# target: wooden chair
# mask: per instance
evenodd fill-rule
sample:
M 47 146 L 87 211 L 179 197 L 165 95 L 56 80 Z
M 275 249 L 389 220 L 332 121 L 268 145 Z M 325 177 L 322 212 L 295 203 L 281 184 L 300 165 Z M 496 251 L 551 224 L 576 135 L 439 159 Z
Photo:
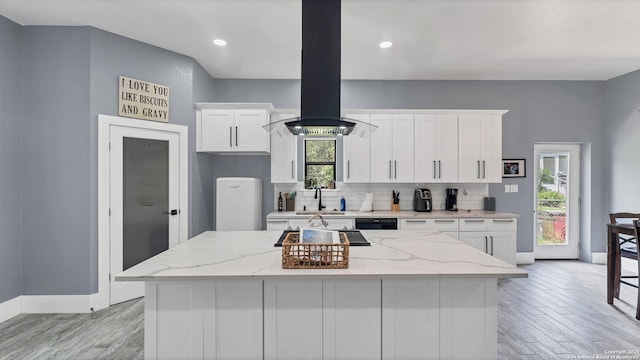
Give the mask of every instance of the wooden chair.
M 632 259 L 638 261 L 638 235 L 636 231 L 636 236 L 630 236 L 623 234 L 619 234 L 620 250 L 618 253 L 617 265 L 615 271 L 615 297 L 619 299 L 620 283 L 623 283 L 637 288 L 638 284 L 629 282 L 621 279 L 632 278 L 638 278 L 638 276 L 621 276 L 621 257 Z M 623 223 L 624 222 L 628 223 L 633 222 L 634 226 L 637 220 L 640 220 L 640 214 L 629 213 L 623 212 L 625 213 L 610 213 L 609 215 L 611 224 Z
M 638 290 L 637 298 L 636 315 L 636 319 L 640 320 L 640 259 L 638 258 L 639 250 L 639 244 L 637 239 L 640 239 L 640 220 L 634 220 L 634 229 L 636 241 L 635 244 L 635 257 L 638 263 L 638 272 L 639 276 L 635 276 L 639 281 L 637 285 L 630 284 L 628 285 L 635 286 Z

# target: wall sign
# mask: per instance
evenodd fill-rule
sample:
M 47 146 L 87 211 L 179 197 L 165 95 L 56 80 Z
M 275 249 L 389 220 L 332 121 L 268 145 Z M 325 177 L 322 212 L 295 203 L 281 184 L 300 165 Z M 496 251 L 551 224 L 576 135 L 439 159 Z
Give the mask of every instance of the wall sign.
M 119 116 L 148 120 L 167 122 L 169 121 L 169 87 L 123 76 L 119 76 L 119 104 Z

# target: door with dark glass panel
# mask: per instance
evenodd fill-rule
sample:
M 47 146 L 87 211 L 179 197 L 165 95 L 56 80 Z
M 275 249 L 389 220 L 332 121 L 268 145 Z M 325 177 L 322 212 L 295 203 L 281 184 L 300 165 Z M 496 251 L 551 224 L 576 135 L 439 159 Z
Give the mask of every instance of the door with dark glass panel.
M 180 210 L 177 202 L 178 186 L 178 135 L 174 133 L 135 129 L 112 129 L 111 136 L 111 207 L 112 211 L 111 222 L 111 269 L 112 275 L 127 269 L 164 251 L 177 243 Z M 113 304 L 142 296 L 144 291 L 143 283 L 127 282 L 117 282 L 111 281 L 110 303 Z

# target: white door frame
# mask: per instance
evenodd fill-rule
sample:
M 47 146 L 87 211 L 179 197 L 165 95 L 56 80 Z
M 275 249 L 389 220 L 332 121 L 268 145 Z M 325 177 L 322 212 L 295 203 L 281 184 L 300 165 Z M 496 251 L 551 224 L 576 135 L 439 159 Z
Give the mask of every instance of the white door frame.
M 565 151 L 570 153 L 569 164 L 570 173 L 569 186 L 569 196 L 567 199 L 567 208 L 570 209 L 567 219 L 568 226 L 566 229 L 570 245 L 566 246 L 563 253 L 555 254 L 550 251 L 541 251 L 537 250 L 537 207 L 538 179 L 534 178 L 534 189 L 533 193 L 534 197 L 533 247 L 535 259 L 575 259 L 579 258 L 580 246 L 580 223 L 582 219 L 581 214 L 580 202 L 581 192 L 581 144 L 577 143 L 536 143 L 534 146 L 534 176 L 538 175 L 538 156 L 540 152 L 551 151 Z M 563 246 L 561 245 L 545 245 L 550 248 L 554 246 Z M 575 244 L 575 249 L 567 248 Z
M 179 149 L 180 169 L 179 181 L 180 195 L 180 220 L 179 243 L 188 240 L 188 130 L 186 126 L 104 115 L 98 115 L 98 253 L 98 293 L 91 296 L 90 303 L 94 310 L 105 308 L 109 306 L 110 296 L 110 232 L 109 209 L 110 187 L 109 183 L 110 175 L 110 164 L 109 146 L 110 128 L 114 126 L 134 128 L 144 130 L 164 131 L 178 133 L 180 141 Z

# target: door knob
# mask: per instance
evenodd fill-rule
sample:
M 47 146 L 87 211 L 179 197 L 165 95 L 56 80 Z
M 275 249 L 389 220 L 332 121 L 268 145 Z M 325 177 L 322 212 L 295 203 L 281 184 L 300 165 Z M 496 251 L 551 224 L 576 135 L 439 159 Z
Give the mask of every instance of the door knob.
M 179 210 L 175 209 L 168 211 L 164 211 L 163 214 L 172 215 L 177 215 L 179 214 Z

